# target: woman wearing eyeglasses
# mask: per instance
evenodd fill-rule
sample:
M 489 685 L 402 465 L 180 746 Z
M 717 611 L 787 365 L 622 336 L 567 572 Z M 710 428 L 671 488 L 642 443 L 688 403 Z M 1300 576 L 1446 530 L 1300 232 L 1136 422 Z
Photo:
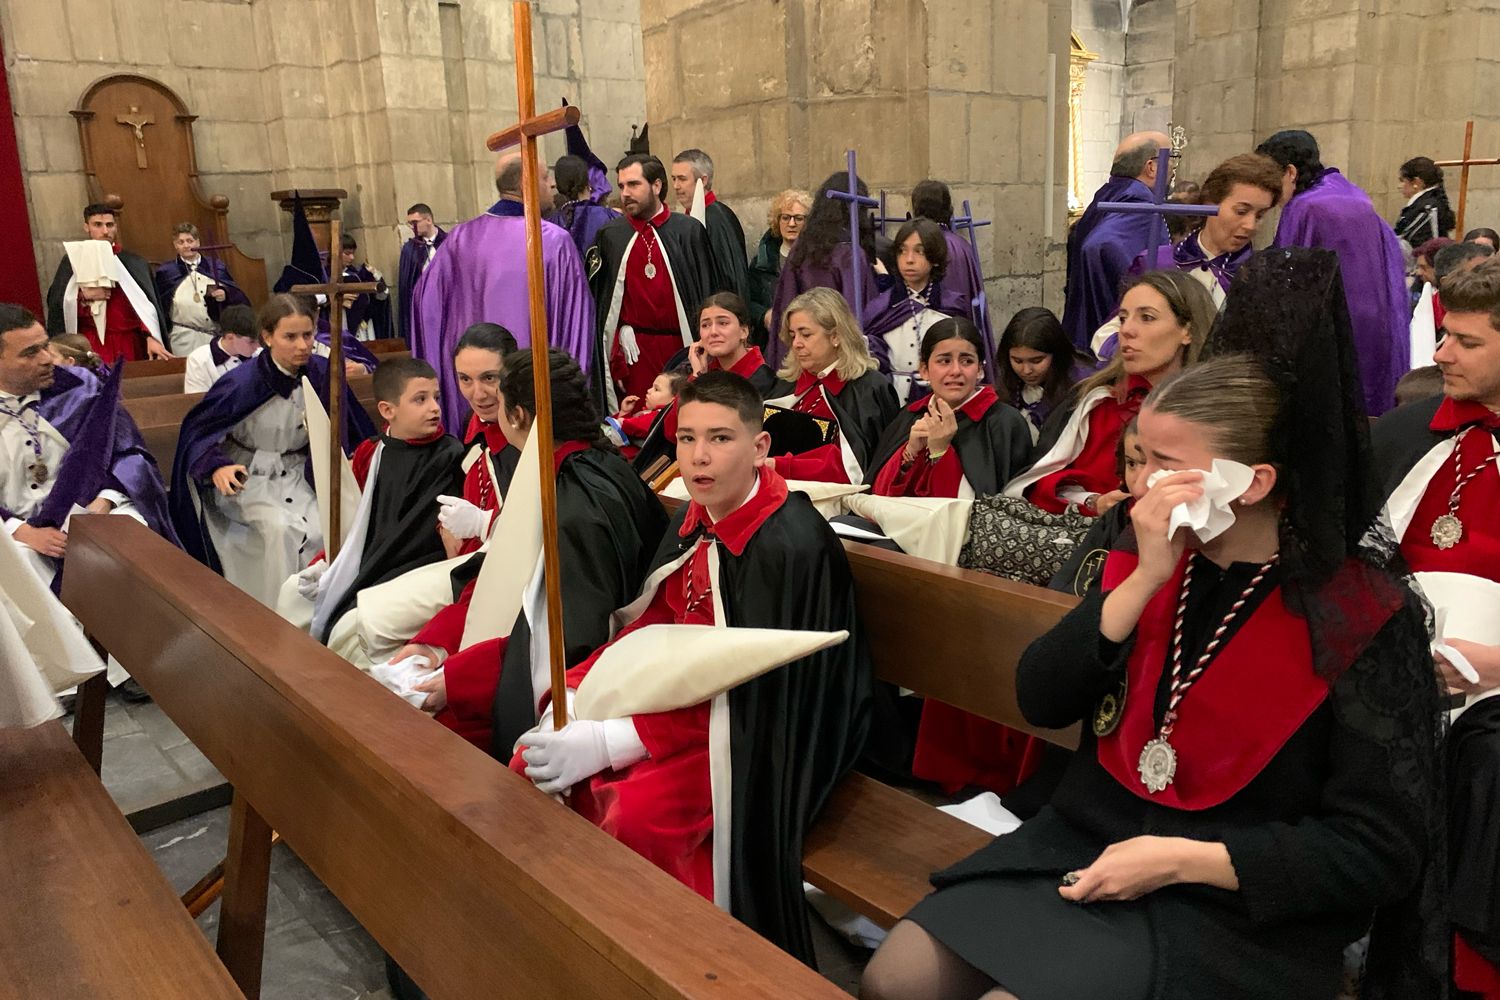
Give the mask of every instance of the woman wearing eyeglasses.
M 764 347 L 768 339 L 769 317 L 778 276 L 782 265 L 803 230 L 813 199 L 806 190 L 786 189 L 774 197 L 768 212 L 768 228 L 761 239 L 757 253 L 750 263 L 750 310 L 753 323 L 751 337 L 753 345 Z

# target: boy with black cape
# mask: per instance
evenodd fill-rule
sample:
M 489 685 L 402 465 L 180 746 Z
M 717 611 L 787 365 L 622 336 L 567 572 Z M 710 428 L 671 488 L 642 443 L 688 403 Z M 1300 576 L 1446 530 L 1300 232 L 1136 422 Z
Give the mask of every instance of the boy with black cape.
M 761 428 L 762 402 L 746 380 L 730 373 L 710 371 L 682 390 L 677 456 L 693 499 L 676 513 L 638 599 L 614 618 L 625 627 L 600 651 L 568 672 L 569 700 L 613 646 L 635 631 L 654 624 L 729 626 L 723 632 L 763 629 L 844 632 L 848 638 L 684 708 L 640 711 L 605 721 L 576 718 L 556 733 L 546 723 L 523 736 L 512 764 L 551 794 L 572 789 L 572 808 L 793 955 L 814 961 L 800 875 L 804 836 L 833 789 L 857 758 L 869 727 L 872 669 L 856 615 L 851 574 L 840 542 L 804 494 L 788 493 L 786 482 L 763 462 L 770 442 Z M 646 670 L 665 673 L 676 649 L 652 650 Z

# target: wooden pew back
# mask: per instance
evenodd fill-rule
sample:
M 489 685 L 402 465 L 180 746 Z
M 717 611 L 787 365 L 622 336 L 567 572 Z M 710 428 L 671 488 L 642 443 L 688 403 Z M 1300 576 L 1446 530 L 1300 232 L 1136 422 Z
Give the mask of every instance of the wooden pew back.
M 128 362 L 125 376 L 121 384 L 121 397 L 126 400 L 138 398 L 182 394 L 184 386 L 185 359 L 176 358 L 160 361 Z M 381 347 L 376 359 L 380 361 L 410 356 L 403 342 L 398 340 L 370 341 L 369 344 L 394 345 Z M 145 368 L 132 372 L 133 366 L 153 366 Z
M 459 737 L 419 714 L 316 642 L 129 518 L 90 518 L 70 534 L 63 599 L 88 630 L 141 681 L 162 708 L 234 785 L 237 795 L 271 826 L 381 944 L 437 1000 L 504 993 L 529 997 L 839 997 L 833 986 L 576 815 L 553 802 Z

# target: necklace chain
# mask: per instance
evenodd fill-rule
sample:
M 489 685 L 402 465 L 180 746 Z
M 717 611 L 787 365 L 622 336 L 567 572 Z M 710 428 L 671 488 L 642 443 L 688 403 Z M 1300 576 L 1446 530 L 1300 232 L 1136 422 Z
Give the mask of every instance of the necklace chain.
M 1453 458 L 1455 485 L 1448 502 L 1449 515 L 1456 515 L 1459 508 L 1462 492 L 1467 484 L 1500 459 L 1500 452 L 1493 451 L 1466 474 L 1462 470 L 1461 452 L 1463 441 L 1473 428 L 1471 425 L 1460 432 L 1455 443 Z

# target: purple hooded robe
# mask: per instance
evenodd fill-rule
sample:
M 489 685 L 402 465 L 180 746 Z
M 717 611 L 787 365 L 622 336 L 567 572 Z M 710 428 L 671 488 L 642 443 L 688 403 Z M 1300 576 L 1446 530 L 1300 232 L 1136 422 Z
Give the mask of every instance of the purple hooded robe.
M 1158 244 L 1170 244 L 1166 228 L 1159 217 L 1148 214 L 1109 213 L 1099 209 L 1100 204 L 1108 202 L 1155 202 L 1150 188 L 1136 178 L 1112 177 L 1097 192 L 1093 201 L 1070 233 L 1067 248 L 1067 279 L 1063 327 L 1076 347 L 1087 350 L 1095 331 L 1111 317 L 1119 302 L 1119 284 L 1136 256 L 1147 249 L 1152 226 L 1158 227 Z

